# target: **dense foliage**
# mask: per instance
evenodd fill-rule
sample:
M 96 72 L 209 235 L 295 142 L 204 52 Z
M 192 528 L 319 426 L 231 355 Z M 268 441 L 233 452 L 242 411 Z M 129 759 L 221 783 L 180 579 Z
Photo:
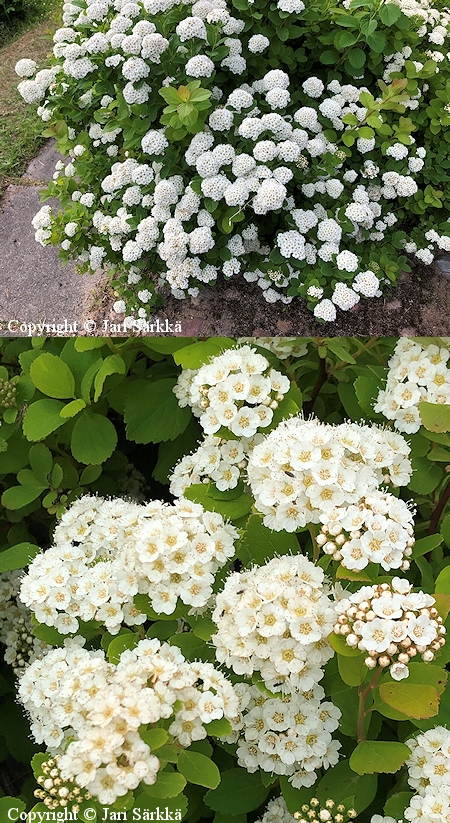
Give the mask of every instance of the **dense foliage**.
M 267 301 L 289 303 L 299 295 L 319 320 L 334 321 L 337 308 L 348 311 L 363 297 L 374 298 L 408 266 L 405 251 L 428 265 L 438 249 L 450 250 L 448 149 L 449 97 L 448 53 L 449 12 L 429 0 L 347 0 L 323 4 L 309 1 L 200 0 L 189 5 L 173 0 L 76 0 L 64 6 L 63 27 L 55 33 L 53 68 L 42 71 L 26 57 L 18 62 L 19 91 L 38 111 L 69 163 L 59 163 L 45 197 L 58 196 L 63 208 L 57 213 L 45 205 L 33 220 L 38 243 L 61 245 L 62 260 L 79 259 L 83 270 L 105 267 L 116 272 L 113 282 L 121 297 L 116 310 L 134 312 L 145 320 L 160 291 L 182 298 L 196 295 L 202 285 L 239 275 L 260 286 Z
M 183 819 L 192 823 L 292 823 L 296 820 L 347 823 L 351 820 L 434 822 L 438 804 L 447 816 L 450 761 L 447 618 L 450 607 L 450 480 L 449 344 L 439 339 L 357 339 L 17 338 L 0 344 L 0 464 L 2 549 L 0 553 L 0 639 L 5 653 L 0 683 L 0 810 L 6 821 L 8 810 L 61 813 L 75 810 L 81 820 Z M 388 384 L 414 414 L 414 432 L 402 434 L 380 412 Z

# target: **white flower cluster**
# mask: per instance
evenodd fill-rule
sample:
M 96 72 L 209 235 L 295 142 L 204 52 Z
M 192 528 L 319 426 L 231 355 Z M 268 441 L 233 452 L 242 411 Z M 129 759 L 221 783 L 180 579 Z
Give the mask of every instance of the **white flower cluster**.
M 50 647 L 45 643 L 34 636 L 30 610 L 21 603 L 18 597 L 22 575 L 21 571 L 3 573 L 0 577 L 0 644 L 5 645 L 4 658 L 5 662 L 11 665 L 16 674 L 20 673 L 24 668 L 36 659 L 42 656 Z
M 325 523 L 345 517 L 347 507 L 359 505 L 361 499 L 376 491 L 380 484 L 388 482 L 395 486 L 407 485 L 413 471 L 408 457 L 410 448 L 402 436 L 377 427 L 350 423 L 333 426 L 314 419 L 306 420 L 298 416 L 282 422 L 253 450 L 248 463 L 248 481 L 255 499 L 256 508 L 264 514 L 264 524 L 274 531 L 295 531 L 309 523 Z
M 335 560 L 340 561 L 345 568 L 358 571 L 364 569 L 370 562 L 379 563 L 385 571 L 401 568 L 404 572 L 409 569 L 411 552 L 415 541 L 413 513 L 404 501 L 386 492 L 377 491 L 360 499 L 359 504 L 335 510 L 335 519 L 322 525 L 321 531 L 315 540 L 326 554 L 331 554 Z
M 227 578 L 224 588 L 216 597 L 216 604 L 212 617 L 218 629 L 212 639 L 216 649 L 216 658 L 242 676 L 258 671 L 267 687 L 273 691 L 293 692 L 297 689 L 305 691 L 313 687 L 323 676 L 322 666 L 334 655 L 327 639 L 335 623 L 334 605 L 330 598 L 330 590 L 322 570 L 302 555 L 274 558 L 263 566 L 246 571 L 233 573 Z
M 237 742 L 237 763 L 251 773 L 260 770 L 280 775 L 287 775 L 290 783 L 296 788 L 313 785 L 318 777 L 315 769 L 322 768 L 326 769 L 338 762 L 340 742 L 332 739 L 331 733 L 338 728 L 341 712 L 332 702 L 322 702 L 325 694 L 321 686 L 316 685 L 308 691 L 285 695 L 283 698 L 260 691 L 257 686 L 238 683 L 234 688 L 240 699 L 239 717 L 231 722 L 234 734 L 226 738 L 227 742 Z
M 426 346 L 402 336 L 397 342 L 394 353 L 388 363 L 389 370 L 385 389 L 379 391 L 374 409 L 390 420 L 394 421 L 394 426 L 400 431 L 411 434 L 418 431 L 422 423 L 418 407 L 420 402 L 439 404 L 450 404 L 450 370 L 447 365 L 450 354 L 450 348 L 433 344 Z
M 448 729 L 442 726 L 438 726 L 405 741 L 411 750 L 411 755 L 406 762 L 408 769 L 408 781 L 412 789 L 416 791 L 404 813 L 405 819 L 411 823 L 434 823 L 438 821 L 446 821 L 450 814 L 450 733 Z
M 194 415 L 200 418 L 200 424 L 207 435 L 216 434 L 222 426 L 228 428 L 235 436 L 249 438 L 254 436 L 260 428 L 266 428 L 272 422 L 273 411 L 289 389 L 290 385 L 289 379 L 271 367 L 269 361 L 254 349 L 244 345 L 212 358 L 208 364 L 195 371 L 187 370 L 182 372 L 174 389 L 180 406 L 190 405 Z
M 169 478 L 170 482 L 170 492 L 176 497 L 182 496 L 187 488 L 193 484 L 213 482 L 219 491 L 224 491 L 236 488 L 241 478 L 245 476 L 248 456 L 253 447 L 263 439 L 263 435 L 257 434 L 250 438 L 244 438 L 229 440 L 207 434 L 196 451 L 183 457 L 176 466 Z
M 33 610 L 38 621 L 57 628 L 60 633 L 75 633 L 79 627 L 79 621 L 96 620 L 104 624 L 110 633 L 117 633 L 123 622 L 132 625 L 145 622 L 146 616 L 134 606 L 133 599 L 136 594 L 147 594 L 156 613 L 172 614 L 179 600 L 195 609 L 205 606 L 211 595 L 215 572 L 234 555 L 234 541 L 238 534 L 231 525 L 225 524 L 220 514 L 204 511 L 202 506 L 180 498 L 172 505 L 154 501 L 142 506 L 119 499 L 111 500 L 87 496 L 76 501 L 63 516 L 54 533 L 55 545 L 35 558 L 21 584 L 20 599 Z
M 414 592 L 408 580 L 394 577 L 390 584 L 386 583 L 370 586 L 363 586 L 356 592 L 336 603 L 336 611 L 339 616 L 334 629 L 335 634 L 344 636 L 347 645 L 368 653 L 365 663 L 370 670 L 378 665 L 384 668 L 389 667 L 391 677 L 395 680 L 401 680 L 409 676 L 408 661 L 419 653 L 424 662 L 430 662 L 445 643 L 445 630 L 442 619 L 434 606 L 435 600 L 433 596 L 422 591 Z
M 87 790 L 82 789 L 71 781 L 62 779 L 59 764 L 60 755 L 48 758 L 40 764 L 40 774 L 37 775 L 36 780 L 40 787 L 34 791 L 34 796 L 39 800 L 51 811 L 66 807 L 76 816 L 80 812 L 81 804 L 85 801 L 92 800 L 92 795 Z
M 86 651 L 75 641 L 68 641 L 65 647 L 52 650 L 42 660 L 37 660 L 26 669 L 19 683 L 19 698 L 30 717 L 32 734 L 38 743 L 45 743 L 53 754 L 60 754 L 58 765 L 62 778 L 72 780 L 81 787 L 86 789 L 104 805 L 110 805 L 143 782 L 150 785 L 156 782 L 160 762 L 139 734 L 139 727 L 172 718 L 169 731 L 182 747 L 189 746 L 192 741 L 206 737 L 205 725 L 214 719 L 235 717 L 238 711 L 238 699 L 231 684 L 209 663 L 188 663 L 177 647 L 147 639 L 139 642 L 135 649 L 123 652 L 117 666 L 107 662 L 102 651 Z
M 291 357 L 299 358 L 308 354 L 308 344 L 304 342 L 301 338 L 279 337 L 241 337 L 236 340 L 240 344 L 256 345 L 261 348 L 264 348 L 273 353 L 281 360 Z
M 195 296 L 200 285 L 239 274 L 261 286 L 266 302 L 292 302 L 291 280 L 321 321 L 334 321 L 337 309 L 351 310 L 362 297 L 378 297 L 385 277 L 377 261 L 377 243 L 389 240 L 397 218 L 391 206 L 393 200 L 413 198 L 420 186 L 415 178 L 423 168 L 426 151 L 413 137 L 408 147 L 394 140 L 383 150 L 379 138 L 358 138 L 347 152 L 340 148 L 341 135 L 356 128 L 347 116 L 364 126 L 368 110 L 360 101 L 361 92 L 371 91 L 356 78 L 332 79 L 326 86 L 307 61 L 290 73 L 274 66 L 271 38 L 255 32 L 247 9 L 236 10 L 228 0 L 199 0 L 182 5 L 181 0 L 95 0 L 82 9 L 69 3 L 63 14 L 64 27 L 54 33 L 54 67 L 42 70 L 29 58 L 18 61 L 19 89 L 25 100 L 38 105 L 43 121 L 59 121 L 61 100 L 73 99 L 68 135 L 71 163 L 56 168 L 53 193 L 58 194 L 69 176 L 79 185 L 61 219 L 49 211 L 40 216 L 35 238 L 41 243 L 59 242 L 64 252 L 92 269 L 110 263 L 135 276 L 133 265 L 159 273 L 158 288 L 169 287 L 176 298 Z M 421 56 L 428 45 L 438 70 L 444 58 L 449 16 L 424 0 L 402 0 L 413 19 L 411 37 L 418 47 L 387 56 L 380 68 L 386 81 L 403 67 L 408 57 Z M 164 87 L 182 88 L 195 77 L 210 94 L 211 107 L 202 131 L 183 135 L 175 148 L 169 130 L 157 126 L 163 105 L 158 94 Z M 245 217 L 240 231 L 232 232 L 224 249 L 219 246 L 224 233 L 219 217 L 228 206 Z M 435 232 L 416 256 L 429 264 L 435 247 L 444 248 L 450 239 Z M 300 14 L 306 6 L 302 0 L 277 0 L 281 31 L 286 14 Z M 416 60 L 418 92 L 404 101 L 405 108 L 417 108 L 427 88 L 419 74 L 423 64 Z M 175 165 L 179 173 L 167 177 L 160 166 L 169 143 L 177 155 Z M 154 127 L 146 131 L 145 114 L 137 111 L 137 106 L 155 105 Z M 145 289 L 134 292 L 134 307 L 142 321 L 149 314 L 138 298 Z M 332 263 L 334 285 L 325 282 L 324 263 Z M 273 252 L 284 258 L 279 268 L 270 264 Z M 378 95 L 377 73 L 366 77 Z M 116 114 L 119 102 L 128 108 L 128 117 Z M 256 216 L 269 214 L 271 220 L 253 222 Z M 363 159 L 373 151 L 376 159 Z M 221 88 L 214 83 L 217 71 Z

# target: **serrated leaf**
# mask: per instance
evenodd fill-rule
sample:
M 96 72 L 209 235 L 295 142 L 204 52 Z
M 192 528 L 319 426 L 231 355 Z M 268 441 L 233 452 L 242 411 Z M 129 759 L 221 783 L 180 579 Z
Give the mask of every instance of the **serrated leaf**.
M 40 551 L 40 547 L 34 544 L 28 542 L 24 542 L 11 547 L 0 552 L 0 573 L 2 573 L 26 567 L 31 561 Z
M 186 780 L 183 775 L 177 772 L 159 771 L 156 782 L 151 785 L 144 783 L 143 786 L 146 794 L 147 794 L 151 797 L 164 799 L 177 797 L 186 785 Z
M 56 399 L 73 397 L 75 389 L 75 379 L 68 365 L 60 358 L 48 352 L 44 352 L 37 357 L 30 366 L 30 375 L 34 384 L 43 394 Z
M 384 702 L 393 709 L 401 712 L 412 718 L 420 719 L 432 717 L 438 713 L 439 705 L 439 693 L 435 687 L 430 685 L 410 684 L 403 682 L 382 683 L 379 688 L 379 695 Z
M 26 437 L 29 441 L 37 441 L 45 439 L 51 433 L 63 425 L 66 421 L 61 418 L 60 413 L 64 406 L 61 401 L 49 399 L 41 399 L 31 404 L 25 414 L 23 422 L 23 430 Z
M 183 369 L 196 369 L 208 362 L 214 356 L 218 355 L 227 349 L 232 348 L 236 346 L 236 341 L 231 338 L 225 337 L 212 337 L 205 341 L 197 342 L 177 350 L 173 355 L 175 363 L 182 366 Z
M 129 389 L 126 401 L 124 418 L 126 425 L 127 438 L 137 443 L 154 443 L 173 440 L 186 430 L 191 418 L 190 408 L 181 408 L 173 391 L 175 381 L 169 377 L 152 382 L 138 380 Z
M 394 773 L 398 771 L 405 762 L 407 758 L 411 756 L 411 751 L 407 745 L 399 742 L 391 742 L 366 740 L 359 743 L 350 758 L 349 764 L 351 769 L 361 775 L 365 774 L 382 773 Z
M 82 399 L 75 399 L 64 406 L 60 412 L 60 416 L 65 419 L 73 417 L 86 407 L 86 402 Z
M 244 563 L 255 563 L 262 565 L 276 556 L 297 554 L 299 550 L 299 544 L 295 534 L 286 532 L 274 532 L 263 525 L 261 516 L 257 514 L 252 514 L 248 519 L 238 547 L 238 554 Z
M 450 432 L 450 404 L 435 404 L 424 401 L 419 403 L 418 409 L 422 424 L 428 431 L 440 433 L 446 432 Z
M 117 445 L 117 433 L 113 424 L 106 416 L 92 412 L 90 409 L 85 409 L 78 417 L 73 428 L 71 440 L 71 448 L 73 456 L 76 460 L 87 465 L 91 464 L 98 465 L 106 461 L 113 453 Z

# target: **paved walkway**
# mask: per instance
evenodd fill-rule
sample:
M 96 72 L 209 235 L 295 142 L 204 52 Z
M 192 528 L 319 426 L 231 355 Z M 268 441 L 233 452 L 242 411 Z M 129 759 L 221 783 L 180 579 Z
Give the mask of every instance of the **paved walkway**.
M 29 165 L 19 185 L 10 186 L 0 204 L 0 334 L 8 333 L 18 334 L 20 325 L 45 323 L 72 324 L 76 322 L 81 326 L 90 316 L 94 288 L 102 286 L 102 274 L 81 276 L 75 272 L 73 263 L 64 267 L 58 257 L 58 249 L 49 246 L 43 247 L 35 241 L 32 219 L 42 205 L 39 194 L 44 182 L 51 178 L 59 156 L 53 147 L 53 143 L 49 141 Z

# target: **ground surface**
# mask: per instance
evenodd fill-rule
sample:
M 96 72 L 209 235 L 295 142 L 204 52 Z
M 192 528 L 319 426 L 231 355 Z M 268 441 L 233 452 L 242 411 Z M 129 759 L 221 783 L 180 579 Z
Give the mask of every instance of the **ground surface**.
M 180 324 L 179 334 L 190 336 L 236 335 L 287 336 L 313 336 L 327 334 L 346 336 L 450 335 L 450 257 L 442 257 L 436 266 L 415 267 L 414 273 L 403 275 L 396 288 L 388 291 L 381 298 L 361 301 L 351 312 L 339 312 L 337 323 L 324 325 L 317 323 L 300 298 L 287 307 L 280 304 L 269 305 L 264 301 L 260 288 L 239 278 L 204 290 L 197 298 L 181 301 L 170 298 L 166 306 L 154 314 L 160 321 L 160 335 L 166 321 Z M 20 324 L 56 323 L 62 325 L 62 334 L 117 334 L 123 337 L 123 331 L 110 325 L 124 319 L 111 311 L 115 296 L 111 293 L 106 276 L 99 273 L 93 277 L 77 275 L 73 265 L 62 266 L 56 249 L 49 247 L 43 248 L 35 242 L 31 220 L 40 206 L 39 191 L 44 181 L 50 179 L 58 157 L 51 143 L 47 143 L 16 184 L 9 186 L 0 205 L 0 331 L 8 335 L 8 322 L 13 321 L 9 334 L 28 334 L 28 328 L 20 329 Z
M 17 90 L 17 86 L 20 81 L 13 68 L 19 59 L 26 57 L 35 60 L 42 69 L 52 48 L 51 32 L 56 28 L 56 22 L 62 12 L 59 4 L 49 19 L 26 31 L 11 42 L 0 48 L 0 195 L 10 183 L 17 182 L 24 170 L 28 161 L 32 158 L 43 141 L 41 136 L 42 128 L 42 121 L 37 115 L 34 108 L 24 102 Z M 48 7 L 53 4 L 48 2 Z

